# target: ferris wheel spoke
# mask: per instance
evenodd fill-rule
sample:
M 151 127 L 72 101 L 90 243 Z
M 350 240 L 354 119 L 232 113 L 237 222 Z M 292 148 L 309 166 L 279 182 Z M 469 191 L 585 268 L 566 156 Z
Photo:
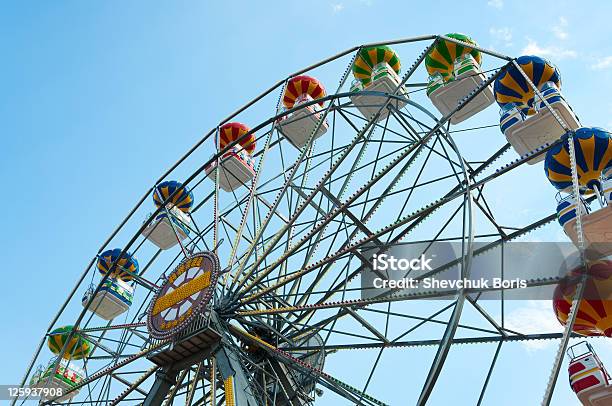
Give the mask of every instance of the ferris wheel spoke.
M 312 292 L 318 285 L 325 276 L 329 268 L 322 268 L 317 273 L 312 281 L 303 292 L 302 294 L 296 293 L 299 286 L 296 282 L 302 280 L 300 279 L 293 283 L 293 284 L 289 292 L 290 295 L 294 295 L 294 305 L 299 305 L 308 301 Z M 344 232 L 346 236 L 346 242 L 349 238 L 348 230 L 349 224 L 344 221 L 338 225 L 338 229 L 330 235 L 322 239 L 322 242 L 327 239 L 332 238 L 332 241 L 330 242 L 328 251 L 326 255 L 329 255 L 329 251 L 339 236 Z M 338 277 L 340 277 L 339 273 Z
M 371 369 L 367 379 L 362 390 L 362 394 L 359 399 L 360 402 L 363 398 L 363 394 L 365 394 L 368 388 L 372 378 L 374 375 L 375 371 L 379 364 L 379 362 L 383 353 L 386 348 L 387 347 L 382 347 L 378 352 L 376 359 Z
M 478 188 L 479 194 L 475 200 L 479 203 L 479 207 L 486 213 L 489 217 L 494 219 L 496 217 L 495 216 L 484 194 L 484 189 L 486 185 L 482 185 L 482 186 Z
M 487 206 L 480 203 L 480 201 L 475 201 L 474 203 L 479 210 L 484 216 L 489 223 L 497 230 L 498 234 L 502 237 L 506 235 L 506 233 L 502 227 L 496 222 L 494 217 L 492 213 L 488 210 Z
M 364 223 L 369 220 L 369 219 L 376 210 L 385 200 L 404 174 L 411 166 L 414 159 L 411 159 L 406 162 L 403 167 L 395 177 L 394 179 L 390 181 L 389 185 L 377 198 L 373 199 L 374 204 L 373 206 L 363 218 Z M 359 202 L 354 204 L 354 206 L 363 205 L 365 210 L 365 202 Z M 355 234 L 351 235 L 351 239 L 354 238 Z M 365 200 L 367 202 L 367 194 Z M 370 190 L 368 187 L 368 194 Z
M 319 300 L 320 301 L 316 304 L 312 306 L 316 308 L 316 306 L 323 305 L 323 302 L 329 298 L 331 294 L 323 295 L 323 298 Z M 355 271 L 351 275 L 347 280 L 351 280 L 355 276 L 363 269 L 360 267 Z M 331 290 L 332 294 L 335 293 L 340 289 L 340 285 Z M 439 270 L 435 270 L 430 272 L 431 275 L 435 274 Z M 309 314 L 311 318 L 314 314 L 314 312 L 311 310 Z M 387 295 L 382 295 L 382 300 L 385 301 Z M 343 286 L 346 287 L 346 282 L 342 282 Z M 550 221 L 548 218 L 543 221 Z M 297 318 L 299 320 L 303 315 Z M 400 238 L 396 237 L 396 241 Z M 408 231 L 410 230 L 405 230 L 404 233 Z M 461 206 L 457 209 L 460 210 Z M 403 233 L 399 237 L 401 238 Z M 353 301 L 353 305 L 354 303 L 357 301 Z M 519 234 L 514 234 L 517 235 Z
M 437 351 L 422 389 L 418 401 L 418 405 L 425 405 L 431 394 L 441 372 L 444 362 L 448 356 L 457 327 L 459 323 L 466 297 L 464 291 L 460 291 L 457 295 L 456 303 L 443 336 L 438 346 Z M 464 211 L 463 220 L 464 218 L 463 230 L 464 236 L 468 237 L 467 248 L 462 247 L 461 272 L 462 277 L 469 277 L 471 263 L 473 235 L 472 223 L 473 219 L 472 214 L 472 196 L 468 185 L 468 191 L 465 197 Z M 470 182 L 467 178 L 465 182 Z
M 195 371 L 193 380 L 190 382 L 185 402 L 185 406 L 191 406 L 193 399 L 194 394 L 197 387 L 197 385 L 200 380 L 200 373 L 202 369 L 203 364 L 203 360 L 197 364 L 197 367 Z
M 455 176 L 458 184 L 461 184 L 462 181 L 460 172 L 463 170 L 462 165 L 458 163 L 453 160 L 448 152 L 447 148 L 444 144 L 446 143 L 449 148 L 453 149 L 453 145 L 449 143 L 447 137 L 451 137 L 449 133 L 447 128 L 446 132 L 438 135 L 437 140 L 440 140 L 439 144 L 442 149 L 443 153 L 442 155 L 439 151 L 434 151 L 446 161 L 450 169 Z M 471 173 L 472 169 L 464 159 L 462 162 L 466 169 L 466 172 Z
M 225 217 L 221 217 L 220 221 L 223 225 L 226 237 L 229 239 L 230 237 L 229 233 L 225 227 L 229 227 L 237 236 L 238 230 L 231 222 L 229 222 Z M 243 235 L 242 238 L 243 239 L 249 243 L 252 243 L 252 239 Z M 235 247 L 231 248 L 234 249 Z
M 335 99 L 332 99 L 319 118 L 315 128 L 309 136 L 307 146 L 310 148 L 303 148 L 287 177 L 281 190 L 273 202 L 273 207 L 275 211 L 287 189 L 290 183 L 296 174 L 297 170 L 303 161 L 306 155 L 310 150 L 311 145 L 316 133 L 326 118 L 331 108 L 335 103 Z M 257 231 L 255 240 L 257 241 L 268 225 L 271 218 L 270 214 L 268 214 Z M 233 279 L 231 288 L 238 280 L 239 275 L 241 274 L 245 265 L 243 262 L 238 268 Z M 340 91 L 347 77 L 348 69 L 347 70 L 340 81 L 336 94 Z M 247 250 L 247 256 L 251 255 L 254 249 L 254 245 L 252 243 Z M 261 263 L 261 259 L 257 259 L 255 267 L 256 267 Z M 283 235 L 288 227 L 286 225 L 282 230 Z M 241 280 L 245 281 L 251 271 Z M 242 286 L 240 282 L 238 288 Z
M 383 236 L 396 229 L 419 218 L 422 214 L 428 214 L 443 204 L 451 201 L 464 194 L 462 192 L 448 198 L 443 199 L 399 220 L 392 224 L 363 238 L 356 242 L 349 244 L 344 248 L 325 258 L 318 261 L 314 264 L 295 272 L 291 275 L 286 277 L 275 284 L 244 296 L 244 297 L 238 301 L 242 304 L 248 303 L 269 292 L 300 277 L 305 275 L 322 266 L 332 262 L 340 257 L 360 248 L 371 242 L 376 238 Z M 399 236 L 394 238 L 392 241 L 399 240 L 408 231 L 404 230 Z M 259 282 L 263 279 L 261 275 L 255 280 Z M 254 283 L 248 286 L 254 286 Z
M 266 320 L 258 315 L 255 315 L 249 318 L 241 318 L 238 320 L 241 324 L 245 326 L 254 327 Z M 282 332 L 274 327 L 276 326 L 272 326 L 271 329 L 277 336 L 278 342 L 292 343 L 289 333 Z M 281 316 L 276 318 L 278 320 L 279 318 L 288 321 L 283 315 L 279 315 Z M 271 303 L 266 303 L 265 306 L 271 306 Z
M 321 264 L 317 263 L 307 268 L 289 273 L 285 275 L 280 275 L 275 277 L 269 276 L 264 280 L 258 281 L 252 285 L 254 286 L 263 287 L 267 287 L 270 283 L 274 282 L 275 284 L 272 289 L 267 290 L 266 293 L 271 291 L 277 288 L 285 285 L 290 282 L 294 281 L 298 278 L 314 270 L 319 268 Z M 334 258 L 339 259 L 350 256 L 352 253 L 352 251 L 347 251 L 342 253 L 336 252 Z M 334 238 L 337 236 L 335 235 L 331 235 L 324 237 L 325 239 Z M 330 256 L 326 256 L 322 261 L 330 259 Z M 306 250 L 305 246 L 302 250 Z M 243 302 L 247 304 L 247 301 Z
M 119 395 L 109 403 L 108 402 L 109 406 L 114 406 L 118 404 L 124 400 L 128 395 L 138 388 L 138 386 L 144 382 L 147 379 L 154 373 L 158 370 L 159 366 L 155 366 L 151 368 L 144 374 L 136 380 L 130 385 Z
M 358 343 L 369 342 L 384 342 L 374 335 L 366 335 L 355 332 L 335 329 L 333 325 L 331 327 L 319 326 L 315 329 L 311 329 L 305 332 L 305 329 L 309 327 L 309 324 L 296 323 L 291 321 L 286 320 L 288 325 L 288 331 L 280 333 L 279 337 L 281 337 L 283 342 L 291 344 L 292 340 L 292 337 L 301 336 L 311 336 L 321 332 L 325 332 L 337 336 L 348 338 L 358 339 Z M 311 349 L 303 346 L 296 347 L 292 345 L 288 345 L 286 348 L 289 352 L 292 348 L 295 352 L 300 349 Z M 259 319 L 273 321 L 274 319 L 270 318 L 269 315 L 264 315 Z M 241 322 L 245 325 L 249 325 L 253 323 L 245 320 L 247 319 L 241 319 Z M 333 319 L 332 319 L 326 324 L 333 323 Z
M 285 367 L 285 365 L 273 359 L 267 359 L 266 362 L 272 372 L 275 384 L 273 388 L 275 398 L 272 404 L 277 404 L 279 396 L 278 389 L 281 391 L 284 398 L 289 400 L 289 404 L 297 406 L 301 403 L 298 399 L 307 401 L 310 400 L 307 395 L 303 394 L 291 369 Z
M 365 217 L 368 218 L 377 208 L 381 204 L 384 199 L 389 193 L 389 192 L 401 177 L 404 171 L 410 167 L 410 163 L 407 163 L 402 169 L 400 173 L 391 183 L 389 187 L 385 190 L 372 208 Z M 356 235 L 357 229 L 352 233 L 350 238 L 347 238 L 347 242 L 351 240 Z M 329 267 L 325 268 L 329 270 Z M 329 250 L 328 253 L 329 256 Z
M 338 159 L 330 171 L 328 171 L 320 181 L 316 189 L 317 189 L 324 184 L 333 172 L 334 167 L 337 167 L 344 159 L 356 144 L 358 140 L 362 137 L 365 132 L 369 131 L 373 131 L 375 127 L 372 127 L 372 123 L 374 123 L 376 118 L 380 113 L 389 103 L 390 99 L 388 97 L 386 101 L 381 107 L 376 115 L 370 118 L 364 129 L 360 131 L 351 144 Z M 423 53 L 415 64 L 409 69 L 396 90 L 397 91 L 406 81 L 412 74 L 424 57 L 425 53 Z M 285 225 L 277 235 L 281 236 L 287 231 L 287 227 Z M 252 273 L 257 266 L 262 262 L 257 261 L 253 267 L 248 273 Z M 240 289 L 245 283 L 244 277 L 241 282 L 238 283 L 237 289 Z M 295 214 L 299 215 L 300 211 L 307 205 L 303 204 Z M 313 197 L 317 190 L 316 190 L 309 196 L 310 200 Z M 323 117 L 323 119 L 329 110 L 329 105 Z M 302 158 L 305 151 L 300 154 L 300 159 Z M 346 75 L 341 82 L 340 87 L 342 85 Z M 272 245 L 279 241 L 275 239 Z M 426 49 L 426 51 L 432 48 L 431 46 Z M 243 266 L 241 266 L 239 272 L 242 270 Z M 295 215 L 292 218 L 294 221 Z
M 416 150 L 419 151 L 423 145 L 433 133 L 433 131 L 418 144 L 409 147 L 391 162 L 373 178 L 351 195 L 351 197 L 344 202 L 341 207 L 348 206 L 363 194 L 367 189 L 371 187 L 376 183 L 387 173 L 406 157 Z M 334 209 L 305 237 L 293 245 L 291 249 L 287 251 L 271 266 L 259 274 L 255 280 L 258 281 L 273 271 L 278 265 L 288 257 L 306 241 L 310 236 L 324 228 L 331 220 L 341 212 L 340 208 Z M 244 291 L 249 291 L 253 284 L 249 284 Z M 322 189 L 322 181 L 317 189 Z M 237 287 L 239 288 L 245 283 L 242 283 Z M 373 236 L 369 239 L 371 240 L 377 236 Z M 259 265 L 256 261 L 255 266 Z
M 317 275 L 309 287 L 298 297 L 297 293 L 294 306 L 304 306 L 310 302 L 311 296 L 315 293 L 321 298 L 315 303 L 323 303 L 325 297 L 330 297 L 333 295 L 339 295 L 343 298 L 347 291 L 347 286 L 353 275 L 348 273 L 351 263 L 349 259 L 345 264 L 331 283 L 331 289 L 320 292 L 316 292 L 315 290 L 318 285 L 327 272 L 331 269 L 331 265 L 325 266 Z M 298 316 L 296 320 L 301 320 Z M 339 283 L 340 279 L 343 281 Z
M 454 177 L 454 174 L 449 174 L 432 179 L 427 181 L 419 182 L 413 185 L 400 189 L 395 189 L 385 194 L 381 195 L 381 197 L 388 198 L 397 195 L 402 195 L 407 192 L 414 191 L 418 191 L 428 186 L 430 186 L 436 183 L 441 183 Z M 379 196 L 371 198 L 365 199 L 354 205 L 354 207 L 361 206 L 366 206 L 369 204 L 377 202 L 379 200 Z M 369 216 L 365 215 L 361 217 L 367 218 Z
M 288 353 L 270 344 L 264 342 L 243 330 L 236 328 L 232 330 L 263 350 L 271 354 L 276 359 L 288 367 L 303 373 L 315 374 L 318 378 L 318 382 L 324 386 L 345 398 L 353 401 L 357 400 L 356 404 L 363 404 L 380 405 L 386 405 L 371 396 L 361 392 L 357 389 L 322 371 L 302 361 Z M 362 393 L 364 402 L 358 402 L 358 396 Z
M 110 376 L 125 386 L 130 387 L 134 385 L 133 383 L 121 377 L 120 375 L 116 374 L 111 374 Z M 133 390 L 134 390 L 144 396 L 148 393 L 139 387 L 141 385 L 136 385 Z M 147 372 L 148 371 L 144 371 L 143 374 Z M 91 394 L 90 397 L 91 399 Z
M 536 334 L 510 335 L 507 336 L 497 335 L 478 336 L 452 339 L 452 345 L 456 346 L 474 344 L 492 344 L 518 342 L 524 342 L 546 340 L 557 340 L 563 336 L 562 333 L 540 333 Z M 389 343 L 380 342 L 362 343 L 364 342 L 354 343 L 332 344 L 325 347 L 327 351 L 343 351 L 362 350 L 386 348 L 408 348 L 431 347 L 437 346 L 441 343 L 441 339 L 421 339 L 417 340 L 393 341 Z M 299 347 L 297 348 L 286 348 L 287 352 L 314 350 L 320 347 Z M 576 334 L 572 334 L 573 338 L 581 337 Z
M 111 349 L 102 344 L 103 340 L 108 342 L 112 345 L 113 344 L 123 344 L 123 341 L 115 339 L 108 338 L 102 337 L 98 337 L 88 334 L 82 333 L 84 337 L 85 337 L 94 344 L 95 348 L 99 348 L 111 356 L 115 358 L 118 354 L 118 352 Z M 133 347 L 138 348 L 141 346 L 131 343 L 127 343 L 127 345 Z
M 410 314 L 404 313 L 393 312 L 389 310 L 385 311 L 368 307 L 359 308 L 366 313 L 375 313 L 387 315 L 394 317 L 399 318 L 423 322 L 442 325 L 446 325 L 445 321 L 435 319 L 435 317 L 452 307 L 455 303 L 451 303 L 444 307 L 427 318 Z M 459 324 L 458 327 L 462 329 L 483 333 L 492 334 L 499 334 L 499 330 L 494 330 L 463 324 Z M 398 340 L 413 331 L 408 331 L 391 340 L 391 342 L 400 341 Z M 520 335 L 520 333 L 514 332 L 512 330 L 512 334 Z M 391 302 L 387 302 L 388 306 Z
M 300 225 L 301 229 L 296 232 L 297 236 L 304 233 L 311 228 L 314 223 L 314 220 L 309 220 L 302 223 Z M 267 243 L 267 241 L 271 240 L 275 236 L 270 236 L 261 242 L 262 246 L 263 245 Z M 271 252 L 277 251 L 281 251 L 283 248 L 279 246 L 276 246 Z M 244 252 L 241 256 L 241 259 L 245 257 L 245 256 Z M 293 225 L 297 227 L 299 225 L 297 225 Z
M 367 312 L 376 312 L 397 317 L 403 317 L 420 321 L 418 324 L 413 327 L 391 341 L 395 342 L 427 323 L 447 324 L 447 322 L 434 319 L 437 316 L 455 305 L 456 302 L 452 302 L 427 318 L 401 314 L 396 314 L 389 311 L 382 311 L 374 309 L 369 309 L 363 306 L 372 305 L 378 303 L 384 303 L 389 304 L 396 301 L 419 299 L 427 297 L 435 297 L 435 295 L 429 294 L 424 295 L 416 294 L 382 298 L 377 299 L 355 300 L 351 300 L 344 302 L 334 302 L 319 306 L 309 306 L 271 309 L 268 311 L 243 311 L 238 314 L 242 316 L 252 314 L 264 315 L 274 313 L 293 312 L 298 312 L 308 309 L 315 311 L 322 311 L 323 309 L 338 308 L 340 312 L 313 325 L 302 325 L 294 321 L 292 324 L 300 326 L 303 333 L 307 332 L 313 332 L 326 330 L 325 325 L 333 323 L 341 317 L 351 314 L 347 309 L 362 309 Z M 496 334 L 507 335 L 506 332 L 520 336 L 525 335 L 505 328 L 500 331 L 488 330 L 477 327 L 473 327 L 459 324 L 458 326 L 463 329 Z M 496 322 L 491 324 L 495 326 Z M 486 318 L 490 318 L 487 314 Z M 348 334 L 343 332 L 340 334 Z
M 474 178 L 476 176 L 485 169 L 496 160 L 504 153 L 505 153 L 511 145 L 507 144 L 501 148 L 471 173 Z M 461 185 L 458 185 L 449 191 L 444 197 L 449 197 L 456 193 L 460 189 Z M 401 191 L 411 191 L 411 192 L 415 190 L 417 185 L 413 184 L 412 186 Z M 443 179 L 442 177 L 435 180 L 437 181 Z M 421 222 L 425 217 L 418 221 Z M 447 175 L 450 177 L 455 175 Z
M 360 116 L 345 107 L 339 108 L 338 107 L 338 111 L 342 118 L 356 131 L 358 131 L 358 125 L 354 124 L 351 118 L 359 120 L 360 124 L 366 124 L 368 121 L 368 119 Z M 415 140 L 398 131 L 388 128 L 386 124 L 380 124 L 376 122 L 372 124 L 373 129 L 381 129 L 394 135 L 400 138 L 405 142 L 415 142 Z M 390 109 L 395 109 L 390 103 L 388 107 Z
M 429 150 L 416 176 L 414 181 L 411 186 L 412 186 L 409 192 L 404 199 L 404 203 L 399 211 L 397 216 L 396 221 L 402 217 L 405 210 L 412 197 L 415 190 L 415 186 L 419 181 L 423 173 L 427 163 L 430 157 L 432 152 L 438 141 L 438 138 L 436 137 L 433 142 L 432 149 Z M 389 233 L 389 239 L 391 239 L 393 232 Z M 391 190 L 390 188 L 384 192 L 390 192 Z
M 478 297 L 475 299 L 467 295 L 467 300 L 490 325 L 497 330 L 498 334 L 505 336 L 508 335 L 508 332 L 519 334 L 511 330 L 506 329 L 497 322 L 494 317 L 489 314 L 484 308 L 477 303 Z
M 89 385 L 86 385 L 88 396 L 87 394 L 86 400 L 89 399 L 93 399 L 92 389 L 91 384 L 87 384 Z M 89 374 L 88 367 L 87 368 L 88 363 L 87 359 L 84 363 L 84 368 L 83 368 L 86 374 Z
M 293 192 L 294 190 L 303 189 L 305 186 L 307 178 L 306 174 L 311 162 L 310 158 L 313 150 L 314 144 L 311 144 L 306 164 L 304 177 L 302 175 L 300 186 L 296 188 L 292 181 L 291 183 L 291 187 L 290 191 Z M 292 234 L 293 229 L 289 229 L 289 234 L 287 240 L 287 248 L 291 247 L 293 236 L 293 232 Z M 263 256 L 267 256 L 267 251 L 274 248 L 271 243 L 264 251 L 262 254 Z M 299 207 L 301 200 L 300 195 L 296 199 L 296 206 Z M 315 224 L 318 220 L 318 212 L 314 219 Z M 286 263 L 285 266 L 286 271 Z
M 462 209 L 465 209 L 462 202 L 448 217 L 448 218 L 445 222 L 439 229 L 433 237 L 433 238 L 428 241 L 428 245 L 426 249 L 429 249 L 438 239 L 451 223 L 455 220 Z M 389 234 L 386 244 L 390 245 L 395 244 L 399 242 L 414 229 L 418 224 L 412 223 L 407 227 L 400 231 L 398 235 L 392 238 L 392 233 Z M 463 236 L 460 237 L 463 238 Z
M 277 242 L 279 241 L 286 230 L 291 228 L 297 217 L 300 213 L 294 213 L 294 214 L 285 225 L 282 232 L 277 233 L 272 240 L 264 250 L 264 252 L 259 258 L 255 260 L 255 264 L 251 265 L 251 270 L 246 274 L 238 284 L 238 289 L 251 277 L 253 273 L 256 268 L 266 257 L 265 252 L 270 250 L 274 248 Z M 245 264 L 243 263 L 240 267 L 236 273 L 232 287 L 236 281 L 237 283 L 237 277 L 242 269 L 244 268 Z M 286 181 L 284 186 L 292 186 L 294 189 L 295 187 L 289 178 L 287 183 Z M 305 201 L 300 207 L 299 205 L 298 211 L 304 207 L 305 207 Z M 265 221 L 264 224 L 268 224 Z M 266 220 L 269 218 L 267 216 Z M 257 276 L 255 279 L 257 280 Z
M 264 166 L 264 162 L 270 146 L 272 135 L 276 126 L 276 122 L 274 122 L 266 136 L 266 140 L 264 146 L 262 155 L 259 159 L 252 182 L 249 189 L 249 194 L 242 215 L 238 229 L 236 230 L 236 234 L 229 257 L 227 267 L 229 268 L 233 263 L 242 235 L 244 227 L 247 221 L 250 208 L 255 197 L 258 184 Z M 280 104 L 280 96 L 276 109 L 276 114 L 279 114 Z M 226 273 L 223 284 L 225 289 L 225 287 L 229 273 Z M 270 215 L 276 211 L 273 205 L 270 209 Z
M 186 368 L 179 374 L 176 380 L 176 382 L 173 386 L 168 395 L 165 402 L 164 401 L 164 406 L 170 406 L 181 387 L 181 386 L 187 375 L 190 370 L 189 368 Z
M 333 194 L 324 186 L 321 187 L 321 200 L 324 196 L 331 204 L 330 206 L 341 210 L 351 218 L 355 222 L 367 230 L 367 228 L 354 216 L 348 210 L 348 208 L 344 208 L 340 202 L 340 200 L 343 196 L 350 181 L 358 166 L 362 160 L 369 141 L 374 133 L 375 127 L 372 127 L 364 141 L 355 161 L 353 163 L 351 168 L 344 179 L 344 181 L 337 195 L 337 197 Z M 320 242 L 321 237 L 324 235 L 327 225 L 325 225 L 317 234 L 309 249 L 307 254 L 303 262 L 302 267 L 305 267 L 310 260 Z M 324 218 L 328 217 L 331 213 L 331 210 L 324 214 Z M 388 116 L 385 122 L 385 128 L 388 121 Z M 383 130 L 383 138 L 385 133 Z M 331 178 L 329 180 L 331 184 Z
M 503 227 L 499 225 L 495 218 L 494 214 L 491 210 L 484 196 L 483 191 L 485 185 L 482 185 L 476 188 L 477 195 L 474 201 L 475 206 L 479 209 L 479 213 L 481 213 L 487 221 L 489 223 L 496 229 L 499 235 L 503 237 L 507 234 L 503 229 Z
M 403 109 L 399 109 L 394 106 L 391 106 L 390 113 L 396 120 L 401 127 L 407 135 L 405 137 L 413 142 L 417 142 L 421 139 L 420 135 L 422 134 L 425 135 L 432 127 L 422 124 L 422 122 L 416 119 L 412 113 Z M 420 131 L 416 130 L 411 122 L 419 126 Z
M 375 176 L 378 165 L 381 159 L 381 154 L 383 146 L 383 141 L 387 134 L 387 127 L 386 125 L 381 135 L 381 141 L 378 145 L 375 157 L 373 161 L 372 169 L 370 173 L 370 177 Z M 370 195 L 371 190 L 368 188 L 363 201 L 367 201 Z M 366 209 L 366 204 L 364 204 L 361 213 L 360 218 L 364 218 L 365 213 Z M 378 199 L 384 199 L 381 195 Z M 401 143 L 402 147 L 406 143 Z M 410 142 L 415 140 L 406 140 Z M 388 117 L 386 122 L 388 124 Z M 390 183 L 393 184 L 393 181 Z M 384 196 L 384 191 L 383 194 Z
M 351 280 L 358 274 L 362 271 L 363 267 L 359 267 L 358 269 L 352 272 L 350 276 L 349 276 L 342 282 L 338 285 L 334 287 L 328 292 L 315 304 L 313 306 L 321 305 L 333 295 L 343 291 L 346 289 L 347 282 Z M 330 268 L 332 263 L 331 262 L 325 267 L 328 269 Z M 298 319 L 302 318 L 300 316 Z M 312 316 L 312 312 L 310 315 Z

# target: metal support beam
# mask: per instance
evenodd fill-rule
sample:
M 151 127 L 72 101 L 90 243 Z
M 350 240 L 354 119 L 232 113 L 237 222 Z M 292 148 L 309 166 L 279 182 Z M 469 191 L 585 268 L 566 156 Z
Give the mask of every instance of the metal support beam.
M 164 369 L 160 370 L 156 373 L 156 378 L 142 406 L 161 406 L 172 386 L 176 384 L 176 372 L 170 371 L 168 367 Z
M 223 379 L 227 383 L 230 379 L 230 383 L 233 387 L 234 405 L 239 406 L 258 406 L 258 403 L 254 397 L 246 374 L 243 368 L 235 349 L 227 345 L 222 345 L 214 355 L 218 369 Z

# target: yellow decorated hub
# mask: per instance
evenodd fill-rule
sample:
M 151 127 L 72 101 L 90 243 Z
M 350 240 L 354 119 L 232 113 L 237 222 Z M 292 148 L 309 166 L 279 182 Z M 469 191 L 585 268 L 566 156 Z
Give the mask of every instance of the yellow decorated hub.
M 208 252 L 203 252 L 191 256 L 182 261 L 169 276 L 152 301 L 148 313 L 148 328 L 151 335 L 156 338 L 161 339 L 169 338 L 184 329 L 193 321 L 195 317 L 205 312 L 212 296 L 219 272 L 219 261 L 215 254 Z

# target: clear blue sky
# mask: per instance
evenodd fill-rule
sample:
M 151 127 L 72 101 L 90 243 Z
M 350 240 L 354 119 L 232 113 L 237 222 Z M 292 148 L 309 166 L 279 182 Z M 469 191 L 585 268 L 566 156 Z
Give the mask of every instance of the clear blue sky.
M 6 193 L 1 201 L 3 230 L 0 245 L 4 282 L 0 286 L 0 305 L 4 309 L 1 384 L 17 383 L 43 331 L 91 257 L 112 230 L 158 176 L 222 118 L 289 73 L 345 49 L 362 43 L 427 34 L 467 32 L 482 45 L 516 57 L 526 51 L 548 57 L 561 68 L 564 93 L 585 124 L 612 128 L 612 88 L 611 5 L 600 2 L 485 0 L 465 2 L 416 2 L 368 0 L 335 0 L 331 1 L 239 2 L 57 1 L 3 2 L 0 17 L 0 50 L 3 56 L 0 71 L 0 176 Z M 543 377 L 548 375 L 553 347 L 516 353 L 526 356 L 531 368 L 541 368 Z M 576 405 L 563 370 L 555 405 Z M 600 344 L 602 355 L 612 369 L 612 346 Z M 551 188 L 534 198 L 553 202 Z M 527 387 L 537 399 L 543 387 Z M 495 108 L 489 108 L 489 117 L 495 117 Z M 494 389 L 503 390 L 503 383 Z

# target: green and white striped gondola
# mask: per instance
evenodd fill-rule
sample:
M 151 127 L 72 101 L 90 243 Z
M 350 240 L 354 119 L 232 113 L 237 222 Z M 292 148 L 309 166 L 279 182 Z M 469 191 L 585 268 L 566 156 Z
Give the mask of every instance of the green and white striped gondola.
M 442 115 L 446 115 L 456 108 L 459 102 L 479 86 L 486 78 L 481 68 L 481 53 L 468 45 L 478 47 L 477 43 L 465 34 L 450 33 L 446 37 L 462 42 L 457 43 L 444 39 L 440 39 L 426 57 L 425 64 L 429 77 L 427 94 L 434 105 Z M 449 119 L 452 124 L 457 124 L 478 113 L 494 103 L 493 91 L 491 86 L 487 86 L 466 105 Z

